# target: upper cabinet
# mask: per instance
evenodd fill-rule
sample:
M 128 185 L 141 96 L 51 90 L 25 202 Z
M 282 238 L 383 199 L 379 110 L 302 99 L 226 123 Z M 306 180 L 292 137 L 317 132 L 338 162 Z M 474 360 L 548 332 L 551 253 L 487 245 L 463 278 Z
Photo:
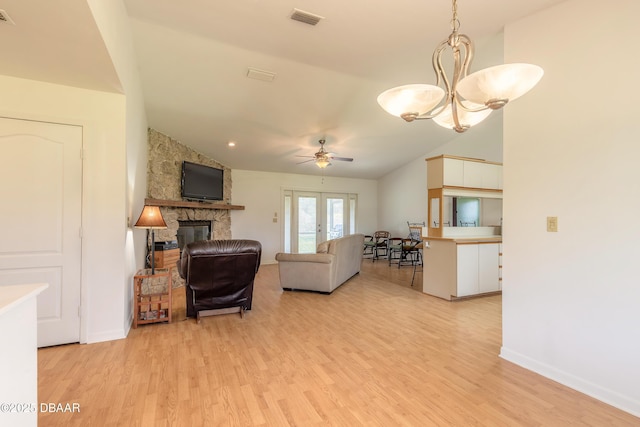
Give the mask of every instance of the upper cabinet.
M 494 190 L 502 190 L 502 164 L 478 159 L 466 158 L 443 155 L 427 159 L 427 179 L 428 189 L 434 189 L 450 187 L 455 187 L 469 189 Z
M 502 164 L 478 159 L 442 155 L 427 159 L 428 215 L 427 236 L 432 237 L 438 237 L 493 236 L 501 234 L 502 202 Z

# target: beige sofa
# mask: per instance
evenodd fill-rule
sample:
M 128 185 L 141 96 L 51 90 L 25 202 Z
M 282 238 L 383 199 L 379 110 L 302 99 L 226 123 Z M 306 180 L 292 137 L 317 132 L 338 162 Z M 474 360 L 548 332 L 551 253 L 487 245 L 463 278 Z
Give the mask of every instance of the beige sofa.
M 279 272 L 281 285 L 284 290 L 305 290 L 330 293 L 354 275 L 360 272 L 364 242 L 364 234 L 354 234 L 324 242 L 318 245 L 316 254 L 301 254 L 279 253 L 275 255 L 279 265 Z

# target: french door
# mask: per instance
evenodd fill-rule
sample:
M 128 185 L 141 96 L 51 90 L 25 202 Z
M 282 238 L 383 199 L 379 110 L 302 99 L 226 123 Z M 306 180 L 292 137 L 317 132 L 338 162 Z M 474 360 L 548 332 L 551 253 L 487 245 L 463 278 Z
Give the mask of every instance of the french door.
M 315 253 L 317 245 L 322 242 L 352 233 L 355 228 L 355 195 L 343 193 L 326 193 L 302 191 L 285 191 L 284 228 L 285 252 L 304 253 Z

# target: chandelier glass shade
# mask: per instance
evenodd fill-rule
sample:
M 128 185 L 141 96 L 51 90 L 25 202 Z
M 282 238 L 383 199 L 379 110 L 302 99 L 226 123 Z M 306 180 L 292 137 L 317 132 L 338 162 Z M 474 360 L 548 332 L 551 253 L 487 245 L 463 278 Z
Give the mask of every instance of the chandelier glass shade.
M 460 123 L 463 123 L 468 126 L 473 126 L 479 123 L 489 116 L 492 110 L 485 108 L 475 112 L 469 111 L 462 108 L 458 108 L 457 115 Z M 456 125 L 453 117 L 452 104 L 447 104 L 434 110 L 433 111 L 433 120 L 440 126 L 454 130 Z M 466 101 L 462 101 L 463 104 L 471 109 L 475 109 L 482 108 L 482 104 L 477 104 Z
M 543 75 L 543 71 L 541 67 L 535 65 L 523 63 L 515 63 L 495 66 L 472 73 L 460 81 L 457 86 L 458 94 L 465 99 L 477 104 L 486 105 L 491 108 L 491 100 L 496 100 L 505 99 L 509 101 L 513 101 L 526 93 L 530 90 L 539 82 Z
M 425 114 L 439 104 L 445 95 L 445 91 L 441 87 L 424 84 L 410 84 L 389 89 L 378 96 L 377 101 L 387 112 L 395 116 L 408 119 L 402 115 L 410 112 L 418 116 Z
M 500 108 L 528 92 L 540 81 L 544 72 L 539 66 L 523 63 L 505 64 L 492 67 L 468 74 L 468 70 L 474 55 L 474 47 L 470 38 L 458 32 L 459 24 L 457 16 L 457 0 L 452 0 L 452 32 L 449 37 L 438 45 L 432 56 L 432 63 L 437 79 L 436 85 L 420 84 L 410 84 L 389 89 L 380 94 L 377 99 L 380 106 L 390 114 L 402 118 L 408 122 L 421 119 L 432 119 L 441 126 L 463 132 L 470 127 L 483 121 L 492 111 Z M 453 74 L 451 78 L 447 76 L 442 63 L 443 52 L 450 49 L 453 54 Z

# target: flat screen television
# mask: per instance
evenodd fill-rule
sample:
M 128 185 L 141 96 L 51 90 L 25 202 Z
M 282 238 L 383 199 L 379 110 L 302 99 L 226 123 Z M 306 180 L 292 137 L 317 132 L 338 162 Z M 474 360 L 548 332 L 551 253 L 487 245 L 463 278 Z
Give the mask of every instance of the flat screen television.
M 182 167 L 181 194 L 184 199 L 193 200 L 223 200 L 224 176 L 224 170 L 199 164 L 183 161 Z

